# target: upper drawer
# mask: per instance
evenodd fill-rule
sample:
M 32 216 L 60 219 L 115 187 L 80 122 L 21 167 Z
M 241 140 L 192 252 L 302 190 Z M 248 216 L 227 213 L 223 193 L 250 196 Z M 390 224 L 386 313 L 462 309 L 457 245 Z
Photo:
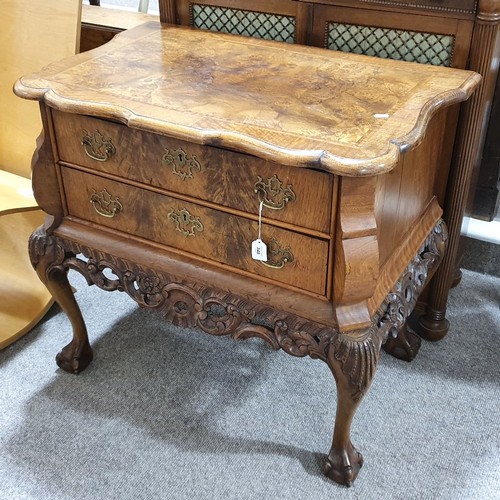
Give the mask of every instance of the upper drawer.
M 325 295 L 329 244 L 323 240 L 265 224 L 262 227 L 262 238 L 268 245 L 268 262 L 264 264 L 251 258 L 252 241 L 258 238 L 258 222 L 177 199 L 173 197 L 142 189 L 70 168 L 61 168 L 62 176 L 69 215 L 154 242 L 245 271 L 321 295 Z
M 330 220 L 332 207 L 333 175 L 306 169 L 282 166 L 247 155 L 211 147 L 197 145 L 168 137 L 132 129 L 122 125 L 90 117 L 63 113 L 54 110 L 53 115 L 59 155 L 61 160 L 171 191 L 254 214 L 258 213 L 260 199 L 264 201 L 263 217 L 330 234 Z

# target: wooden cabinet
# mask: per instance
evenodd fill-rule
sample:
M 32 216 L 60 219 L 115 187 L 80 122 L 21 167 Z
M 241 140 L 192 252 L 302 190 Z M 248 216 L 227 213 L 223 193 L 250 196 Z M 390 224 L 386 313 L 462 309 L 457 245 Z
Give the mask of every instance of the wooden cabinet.
M 477 0 L 297 0 L 300 1 L 305 1 L 309 3 L 318 4 L 369 8 L 385 11 L 416 12 L 421 12 L 434 13 L 438 15 L 445 14 L 460 15 L 475 14 L 477 7 Z
M 499 188 L 500 178 L 500 129 L 497 127 L 500 122 L 500 80 L 497 76 L 497 81 L 492 106 L 492 110 L 486 136 L 485 145 L 482 154 L 480 167 L 477 178 L 477 183 L 472 185 L 475 189 L 472 207 L 470 207 L 469 215 L 475 218 L 487 221 L 491 221 L 499 218 L 500 196 Z
M 60 62 L 17 82 L 14 91 L 21 97 L 40 100 L 45 139 L 36 152 L 32 179 L 37 200 L 48 215 L 45 224 L 30 237 L 30 256 L 37 273 L 72 321 L 74 338 L 55 358 L 61 368 L 74 374 L 86 368 L 93 356 L 84 323 L 67 278 L 67 269 L 75 269 L 103 290 L 123 290 L 142 306 L 158 310 L 173 323 L 239 339 L 258 337 L 294 356 L 307 356 L 327 362 L 337 382 L 337 415 L 332 446 L 323 471 L 336 482 L 351 486 L 364 460 L 349 440 L 351 420 L 374 375 L 382 344 L 387 343 L 389 352 L 414 357 L 419 341 L 404 325 L 425 285 L 441 261 L 447 239 L 446 225 L 442 220 L 443 160 L 449 158 L 450 144 L 446 137 L 460 102 L 469 99 L 481 80 L 475 72 L 363 56 L 296 44 L 286 44 L 151 22 L 121 35 L 100 49 Z M 260 240 L 268 246 L 266 258 Z
M 269 39 L 291 43 L 302 43 L 326 48 L 387 58 L 463 68 L 467 66 L 477 7 L 477 2 L 467 0 L 463 2 L 397 1 L 293 0 L 280 0 L 247 2 L 239 0 L 163 0 L 161 16 L 164 21 L 193 26 L 197 28 Z

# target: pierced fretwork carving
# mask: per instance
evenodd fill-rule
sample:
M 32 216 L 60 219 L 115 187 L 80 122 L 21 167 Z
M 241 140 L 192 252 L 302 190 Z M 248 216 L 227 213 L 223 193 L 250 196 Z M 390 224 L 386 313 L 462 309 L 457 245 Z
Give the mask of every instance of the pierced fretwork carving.
M 390 334 L 394 335 L 412 311 L 417 297 L 424 285 L 430 268 L 436 265 L 440 258 L 441 244 L 446 238 L 445 223 L 439 222 L 392 291 L 381 306 L 374 318 L 371 329 L 353 334 L 345 334 L 328 327 L 316 324 L 291 314 L 235 295 L 202 285 L 188 282 L 182 278 L 154 271 L 113 256 L 70 242 L 50 237 L 61 248 L 60 252 L 69 252 L 64 262 L 65 267 L 77 270 L 86 278 L 88 283 L 108 291 L 118 290 L 127 292 L 140 306 L 160 310 L 173 324 L 199 328 L 207 333 L 215 335 L 231 335 L 238 338 L 256 336 L 264 339 L 274 348 L 281 348 L 293 356 L 308 356 L 326 360 L 331 349 L 335 352 L 334 356 L 352 380 L 353 394 L 363 394 L 377 361 L 376 349 Z M 32 260 L 36 263 L 39 241 L 37 237 L 32 244 Z M 85 255 L 87 260 L 77 257 L 77 253 Z
M 391 292 L 387 297 L 383 307 L 384 314 L 380 316 L 378 324 L 379 327 L 387 330 L 387 334 L 395 337 L 403 326 L 407 318 L 413 310 L 419 295 L 426 283 L 429 274 L 429 270 L 435 268 L 439 263 L 442 257 L 444 250 L 444 245 L 448 237 L 446 226 L 443 221 L 439 221 L 415 258 L 411 261 L 406 270 L 400 278 Z

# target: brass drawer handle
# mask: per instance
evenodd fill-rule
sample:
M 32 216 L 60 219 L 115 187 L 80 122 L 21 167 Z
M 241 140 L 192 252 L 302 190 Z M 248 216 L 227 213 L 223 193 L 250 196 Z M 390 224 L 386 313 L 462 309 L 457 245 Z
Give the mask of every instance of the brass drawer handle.
M 297 200 L 291 184 L 284 188 L 282 181 L 275 174 L 265 182 L 261 176 L 258 176 L 258 180 L 254 186 L 254 192 L 258 194 L 259 201 L 263 202 L 264 206 L 271 209 L 278 210 L 284 209 L 288 202 Z
M 194 178 L 193 170 L 201 171 L 202 169 L 201 165 L 198 161 L 196 155 L 189 157 L 183 149 L 179 148 L 171 152 L 166 148 L 166 152 L 162 159 L 167 166 L 172 166 L 172 173 L 184 180 Z
M 124 209 L 118 198 L 114 197 L 105 189 L 99 193 L 94 190 L 90 198 L 90 202 L 97 213 L 102 216 L 110 218 L 114 217 Z
M 290 248 L 282 248 L 277 240 L 271 239 L 267 246 L 267 262 L 261 261 L 262 264 L 268 267 L 276 269 L 282 269 L 285 265 L 285 264 L 293 262 L 294 258 Z
M 87 155 L 94 160 L 103 162 L 107 160 L 116 153 L 116 149 L 110 138 L 106 138 L 98 131 L 90 133 L 85 130 L 83 130 L 84 135 L 81 142 Z
M 171 209 L 171 211 L 168 215 L 168 219 L 173 222 L 176 226 L 176 230 L 180 232 L 186 238 L 190 236 L 194 237 L 196 236 L 195 231 L 200 232 L 200 233 L 204 231 L 204 227 L 199 217 L 191 215 L 187 209 L 184 208 L 178 211 Z

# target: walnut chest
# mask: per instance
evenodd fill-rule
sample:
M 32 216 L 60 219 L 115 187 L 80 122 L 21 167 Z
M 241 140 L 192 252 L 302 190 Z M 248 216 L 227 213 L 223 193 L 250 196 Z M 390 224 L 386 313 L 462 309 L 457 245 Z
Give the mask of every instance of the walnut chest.
M 315 357 L 327 362 L 335 376 L 339 397 L 333 444 L 325 463 L 325 473 L 339 483 L 351 485 L 363 462 L 350 440 L 350 422 L 373 377 L 382 344 L 390 339 L 388 351 L 410 355 L 419 343 L 405 330 L 405 322 L 426 282 L 439 263 L 447 235 L 437 200 L 446 183 L 447 167 L 441 160 L 452 148 L 446 127 L 457 111 L 455 104 L 470 97 L 480 78 L 472 72 L 406 63 L 151 23 L 122 34 L 103 47 L 57 63 L 16 83 L 15 92 L 21 97 L 40 100 L 45 132 L 33 162 L 33 186 L 38 202 L 47 214 L 46 224 L 30 237 L 30 255 L 38 274 L 74 323 L 73 340 L 56 356 L 60 368 L 75 373 L 84 369 L 93 358 L 85 326 L 65 275 L 72 267 L 102 289 L 125 291 L 142 306 L 159 309 L 171 322 L 218 335 L 228 334 L 238 339 L 256 336 L 293 355 Z

